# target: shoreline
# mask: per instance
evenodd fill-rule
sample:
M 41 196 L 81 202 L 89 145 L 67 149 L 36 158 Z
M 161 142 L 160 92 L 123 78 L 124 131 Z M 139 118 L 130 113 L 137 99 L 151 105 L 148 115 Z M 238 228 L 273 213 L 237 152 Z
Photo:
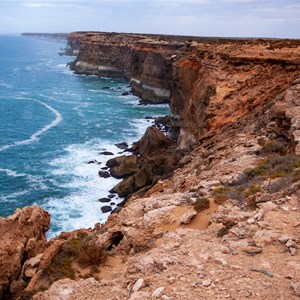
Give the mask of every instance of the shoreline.
M 209 43 L 199 41 L 185 46 L 170 61 L 168 74 L 172 76 L 170 100 L 173 130 L 178 138 L 176 143 L 155 129 L 148 129 L 136 148 L 140 157 L 118 158 L 111 161 L 117 175 L 130 171 L 120 187 L 129 195 L 134 193 L 118 213 L 110 215 L 105 224 L 95 224 L 94 228 L 66 232 L 46 243 L 43 239 L 49 223 L 46 213 L 35 207 L 18 211 L 9 219 L 0 219 L 3 230 L 14 227 L 14 231 L 2 235 L 7 244 L 14 242 L 16 252 L 2 260 L 12 266 L 11 258 L 28 257 L 22 268 L 2 274 L 4 284 L 0 293 L 30 297 L 35 300 L 57 300 L 66 293 L 75 299 L 154 299 L 215 299 L 216 295 L 221 298 L 238 299 L 253 297 L 260 299 L 299 299 L 299 212 L 300 186 L 299 177 L 300 155 L 299 121 L 300 74 L 300 45 L 296 41 L 276 40 L 258 40 L 232 42 L 226 40 Z M 95 47 L 113 50 L 104 54 L 103 60 L 110 68 L 115 54 L 127 50 L 128 35 L 110 34 L 90 33 L 83 40 L 78 57 L 93 61 L 95 66 L 99 66 L 101 50 L 92 56 Z M 158 54 L 158 62 L 165 54 L 155 41 L 150 41 L 135 35 L 129 38 L 139 39 L 133 52 L 138 61 L 130 71 L 140 76 L 141 80 L 155 82 L 155 75 L 160 74 L 149 67 Z M 23 236 L 17 224 L 34 222 L 36 236 L 41 237 L 31 244 L 27 241 L 33 238 L 29 232 L 25 240 L 13 240 L 13 236 Z M 155 182 L 149 181 L 149 170 L 154 171 Z M 140 72 L 142 56 L 145 68 Z M 113 44 L 118 37 L 120 44 Z M 136 186 L 142 189 L 135 193 Z M 32 248 L 23 247 L 30 244 Z

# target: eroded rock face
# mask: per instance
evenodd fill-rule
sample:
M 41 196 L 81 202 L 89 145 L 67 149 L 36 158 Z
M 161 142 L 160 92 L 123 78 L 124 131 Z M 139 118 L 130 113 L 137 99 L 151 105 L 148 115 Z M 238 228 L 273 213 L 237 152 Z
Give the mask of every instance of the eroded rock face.
M 9 287 L 13 280 L 17 280 L 21 273 L 23 263 L 29 259 L 44 251 L 46 240 L 45 234 L 50 225 L 50 215 L 40 207 L 36 206 L 26 207 L 22 209 L 17 209 L 13 215 L 7 218 L 0 218 L 0 299 L 7 289 L 9 292 Z
M 107 164 L 111 169 L 110 170 L 111 175 L 116 178 L 125 178 L 110 191 L 117 194 L 122 197 L 126 197 L 133 193 L 143 189 L 148 189 L 160 179 L 170 177 L 172 173 L 179 166 L 178 162 L 182 156 L 181 151 L 177 151 L 174 142 L 168 137 L 163 134 L 158 128 L 152 126 L 147 128 L 145 133 L 140 140 L 133 146 L 134 152 L 139 155 L 123 156 L 117 157 L 108 161 Z
M 230 124 L 235 124 L 244 116 L 272 102 L 280 94 L 290 87 L 293 81 L 299 74 L 299 60 L 300 50 L 298 46 L 298 41 L 286 40 L 241 40 L 188 37 L 127 34 L 97 33 L 74 33 L 70 35 L 70 44 L 79 49 L 79 54 L 72 66 L 76 73 L 104 76 L 124 76 L 129 80 L 134 93 L 142 98 L 144 102 L 156 103 L 170 101 L 172 128 L 179 140 L 179 144 L 182 149 L 188 150 L 204 138 L 208 136 L 212 136 Z M 293 99 L 298 92 L 296 88 L 289 91 L 288 97 Z M 298 129 L 293 131 L 294 139 L 298 142 L 300 134 Z M 77 44 L 80 39 L 80 48 Z
M 170 96 L 169 82 L 172 74 L 168 59 L 177 52 L 175 51 L 182 47 L 183 43 L 174 41 L 171 43 L 159 40 L 159 37 L 135 34 L 101 33 L 94 32 L 85 34 L 79 33 L 74 33 L 70 34 L 68 52 L 77 51 L 79 50 L 78 58 L 69 66 L 78 74 L 87 74 L 110 77 L 124 77 L 130 80 L 130 84 L 133 90 L 134 94 L 142 98 L 144 103 L 158 103 L 169 102 Z

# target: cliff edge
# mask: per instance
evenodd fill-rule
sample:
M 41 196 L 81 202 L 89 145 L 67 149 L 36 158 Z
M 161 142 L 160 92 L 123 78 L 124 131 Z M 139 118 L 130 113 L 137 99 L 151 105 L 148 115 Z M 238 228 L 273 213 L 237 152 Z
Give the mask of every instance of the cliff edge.
M 172 129 L 177 139 L 175 145 L 156 134 L 163 142 L 158 158 L 145 145 L 153 145 L 153 129 L 146 134 L 139 150 L 154 166 L 162 165 L 166 157 L 172 157 L 162 152 L 174 147 L 174 153 L 179 153 L 170 177 L 162 177 L 141 193 L 132 194 L 119 212 L 111 215 L 105 224 L 96 224 L 94 228 L 65 233 L 47 243 L 38 264 L 26 278 L 25 284 L 15 299 L 150 299 L 298 299 L 300 295 L 299 257 L 300 137 L 300 42 L 296 40 L 219 39 L 99 33 L 71 33 L 69 45 L 73 45 L 78 55 L 72 66 L 76 72 L 99 75 L 124 76 L 130 80 L 134 79 L 149 92 L 158 89 L 168 90 L 172 117 Z M 132 181 L 138 182 L 141 177 L 134 173 Z

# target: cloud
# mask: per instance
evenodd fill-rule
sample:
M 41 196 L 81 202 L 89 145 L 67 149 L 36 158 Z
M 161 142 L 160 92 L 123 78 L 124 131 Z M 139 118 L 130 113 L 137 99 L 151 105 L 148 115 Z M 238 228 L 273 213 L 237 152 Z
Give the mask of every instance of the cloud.
M 1 4 L 0 19 L 0 30 L 4 31 L 19 32 L 24 31 L 67 32 L 79 30 L 91 30 L 106 31 L 162 33 L 193 35 L 244 36 L 300 37 L 300 4 L 299 0 L 173 0 L 68 0 L 0 0 Z
M 22 5 L 25 7 L 39 8 L 43 7 L 50 8 L 48 7 L 53 7 L 57 6 L 51 3 L 44 3 L 32 2 L 30 3 L 23 3 Z

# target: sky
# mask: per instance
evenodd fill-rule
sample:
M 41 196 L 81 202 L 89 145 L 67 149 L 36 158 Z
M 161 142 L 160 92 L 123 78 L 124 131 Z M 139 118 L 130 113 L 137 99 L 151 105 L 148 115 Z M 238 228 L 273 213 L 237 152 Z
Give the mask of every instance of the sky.
M 231 37 L 266 37 L 289 38 L 300 38 L 300 0 L 171 0 L 0 0 L 0 34 L 30 32 L 50 32 L 97 31 L 139 33 L 151 33 L 185 35 Z

